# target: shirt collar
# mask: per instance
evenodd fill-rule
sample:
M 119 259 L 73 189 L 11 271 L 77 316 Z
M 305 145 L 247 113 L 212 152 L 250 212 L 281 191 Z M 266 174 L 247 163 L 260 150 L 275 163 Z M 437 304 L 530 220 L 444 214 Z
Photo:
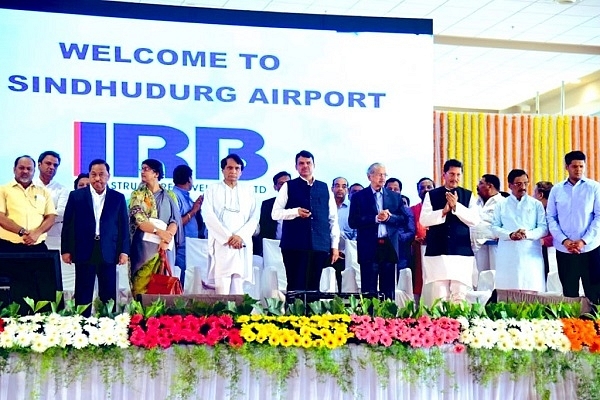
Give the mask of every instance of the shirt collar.
M 17 186 L 21 187 L 24 190 L 26 190 L 30 188 L 31 187 L 36 187 L 41 186 L 36 183 L 35 178 L 33 179 L 31 185 L 26 188 L 23 187 L 17 180 L 13 178 L 11 185 L 12 187 Z M 43 187 L 42 185 L 41 187 Z
M 102 193 L 98 194 L 95 189 L 94 189 L 92 185 L 89 185 L 89 186 L 92 196 L 96 196 L 101 197 L 105 196 L 107 192 L 107 187 L 105 187 L 104 191 Z
M 566 186 L 567 185 L 574 186 L 580 183 L 582 184 L 586 182 L 587 180 L 585 176 L 583 176 L 575 185 L 570 182 L 568 178 L 564 181 L 564 185 Z

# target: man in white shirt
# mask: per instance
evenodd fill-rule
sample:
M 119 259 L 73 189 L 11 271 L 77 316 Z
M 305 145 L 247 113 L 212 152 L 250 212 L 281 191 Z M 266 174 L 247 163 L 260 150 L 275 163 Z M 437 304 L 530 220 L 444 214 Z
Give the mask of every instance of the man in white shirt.
M 201 210 L 208 232 L 209 281 L 214 281 L 217 294 L 243 294 L 243 281 L 253 282 L 252 257 L 252 237 L 258 224 L 259 216 L 253 186 L 238 183 L 245 165 L 237 154 L 231 154 L 221 160 L 221 167 L 224 178 L 221 182 L 209 185 L 205 192 L 202 210 Z
M 38 158 L 38 165 L 39 173 L 38 177 L 34 179 L 34 184 L 38 186 L 44 187 L 50 192 L 52 200 L 56 210 L 57 214 L 53 225 L 47 233 L 46 244 L 50 250 L 60 250 L 61 235 L 64 213 L 70 191 L 64 186 L 54 180 L 56 173 L 61 161 L 60 155 L 53 151 L 44 151 Z
M 496 270 L 496 257 L 498 246 L 498 241 L 496 236 L 492 231 L 492 222 L 496 205 L 505 199 L 500 193 L 500 180 L 496 175 L 488 174 L 484 174 L 479 181 L 477 188 L 478 198 L 476 204 L 479 211 L 480 219 L 480 223 L 471 229 L 471 235 L 473 251 L 475 253 L 476 265 L 473 278 L 475 288 L 477 286 L 479 273 L 485 270 Z

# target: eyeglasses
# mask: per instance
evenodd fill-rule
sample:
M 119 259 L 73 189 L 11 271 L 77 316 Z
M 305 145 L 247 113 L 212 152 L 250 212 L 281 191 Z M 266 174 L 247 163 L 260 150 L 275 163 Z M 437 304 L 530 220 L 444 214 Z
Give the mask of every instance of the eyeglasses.
M 154 171 L 153 170 L 153 169 L 149 167 L 145 166 L 144 166 L 140 168 L 140 172 Z
M 372 176 L 376 177 L 387 178 L 388 176 L 388 174 L 386 173 L 373 173 Z
M 511 184 L 518 187 L 525 187 L 529 185 L 529 182 L 515 182 Z

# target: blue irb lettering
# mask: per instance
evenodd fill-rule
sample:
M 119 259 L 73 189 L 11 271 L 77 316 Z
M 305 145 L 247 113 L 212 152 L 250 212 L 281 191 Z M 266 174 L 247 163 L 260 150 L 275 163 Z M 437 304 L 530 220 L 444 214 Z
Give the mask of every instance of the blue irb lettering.
M 195 169 L 196 179 L 208 179 L 215 180 L 220 178 L 220 154 L 236 153 L 247 162 L 241 180 L 252 180 L 262 177 L 268 171 L 268 164 L 265 158 L 257 153 L 264 147 L 264 139 L 259 133 L 246 129 L 203 127 L 197 127 L 195 132 L 196 138 L 196 152 Z M 177 165 L 188 165 L 187 161 L 177 155 L 189 147 L 189 138 L 183 131 L 169 126 L 153 125 L 123 124 L 115 123 L 113 127 L 114 143 L 112 174 L 118 177 L 138 177 L 140 164 L 138 150 L 141 137 L 159 137 L 165 142 L 162 147 L 148 149 L 146 157 L 157 159 L 164 163 L 166 177 L 172 177 L 172 172 Z M 74 173 L 87 172 L 87 166 L 90 161 L 97 158 L 108 159 L 106 142 L 107 134 L 106 123 L 75 122 L 75 164 Z M 234 140 L 242 144 L 237 147 L 229 146 L 223 150 L 225 140 L 229 141 Z

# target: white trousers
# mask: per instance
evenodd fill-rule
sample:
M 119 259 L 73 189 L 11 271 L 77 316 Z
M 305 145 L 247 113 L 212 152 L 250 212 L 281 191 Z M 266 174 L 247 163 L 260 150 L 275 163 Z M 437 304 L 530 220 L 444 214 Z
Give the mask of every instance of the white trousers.
M 244 294 L 243 289 L 243 281 L 242 277 L 238 274 L 234 274 L 228 277 L 215 278 L 215 290 L 216 294 L 226 295 L 231 294 L 241 295 Z
M 459 281 L 453 280 L 440 280 L 431 282 L 423 286 L 423 290 L 421 300 L 426 306 L 431 306 L 436 299 L 444 301 L 460 302 L 466 300 L 467 293 L 470 289 L 470 287 Z
M 475 254 L 475 267 L 473 271 L 473 287 L 478 287 L 478 282 L 479 275 L 482 271 L 491 270 L 496 270 L 497 245 L 482 245 L 479 249 Z

